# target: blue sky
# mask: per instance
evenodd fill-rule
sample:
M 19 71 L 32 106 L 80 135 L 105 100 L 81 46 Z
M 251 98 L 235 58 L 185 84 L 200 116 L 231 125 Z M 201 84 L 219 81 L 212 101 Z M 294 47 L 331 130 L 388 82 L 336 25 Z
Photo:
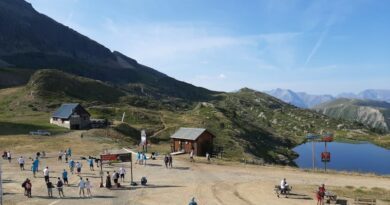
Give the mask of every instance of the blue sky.
M 35 9 L 95 40 L 109 48 L 123 53 L 143 64 L 147 65 L 178 79 L 200 86 L 215 90 L 231 91 L 246 87 L 262 90 L 268 90 L 280 87 L 317 94 L 348 92 L 356 92 L 369 88 L 389 89 L 390 71 L 390 1 L 384 0 L 317 0 L 313 1 L 275 0 L 263 1 L 213 0 L 56 0 L 28 0 Z

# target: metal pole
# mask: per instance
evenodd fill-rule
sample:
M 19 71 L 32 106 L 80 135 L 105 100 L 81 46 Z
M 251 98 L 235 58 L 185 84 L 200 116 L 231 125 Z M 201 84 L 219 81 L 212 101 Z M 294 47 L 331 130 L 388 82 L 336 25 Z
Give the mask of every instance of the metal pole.
M 314 148 L 315 150 L 314 141 L 313 139 L 312 142 L 312 167 L 314 171 L 315 167 L 315 153 Z
M 2 163 L 0 160 L 0 205 L 3 205 L 3 196 L 2 181 Z
M 327 163 L 326 158 L 324 162 L 325 164 L 325 173 L 327 170 Z M 327 143 L 325 140 L 325 151 L 327 154 Z
M 131 154 L 131 171 L 130 169 L 131 175 L 131 183 L 130 183 L 132 186 L 133 182 L 133 166 L 132 153 Z
M 100 186 L 101 188 L 104 187 L 103 182 L 103 176 L 104 174 L 103 170 L 102 166 L 103 168 L 102 157 L 100 157 L 100 169 L 101 181 Z

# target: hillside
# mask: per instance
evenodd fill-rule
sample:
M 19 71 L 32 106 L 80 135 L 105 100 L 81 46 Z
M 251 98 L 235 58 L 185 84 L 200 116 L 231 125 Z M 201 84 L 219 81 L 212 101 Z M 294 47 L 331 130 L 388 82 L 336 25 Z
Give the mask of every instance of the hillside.
M 12 68 L 16 72 L 8 72 L 7 75 L 10 79 L 17 79 L 10 82 L 0 84 L 1 87 L 6 87 L 26 84 L 25 78 L 19 80 L 20 76 L 18 73 L 23 72 L 27 75 L 31 75 L 34 70 L 46 68 L 56 69 L 77 75 L 107 82 L 122 86 L 130 91 L 138 92 L 142 91 L 145 95 L 149 95 L 160 98 L 179 98 L 187 100 L 199 100 L 208 99 L 214 92 L 177 80 L 146 66 L 140 64 L 136 61 L 116 51 L 112 52 L 107 48 L 92 40 L 42 14 L 35 11 L 31 5 L 23 0 L 2 0 L 0 3 L 0 67 Z M 23 68 L 27 68 L 33 70 L 27 72 L 18 70 Z
M 333 101 L 316 106 L 314 109 L 318 112 L 325 114 L 334 118 L 342 119 L 359 122 L 369 126 L 374 130 L 382 132 L 388 132 L 390 127 L 390 103 L 385 102 L 368 100 L 350 99 L 338 99 Z
M 355 124 L 329 118 L 315 112 L 294 107 L 266 94 L 245 88 L 233 93 L 220 93 L 213 96 L 212 100 L 195 102 L 157 100 L 149 96 L 136 95 L 121 88 L 95 80 L 64 73 L 56 70 L 40 70 L 33 75 L 27 86 L 12 90 L 3 89 L 7 97 L 0 100 L 1 110 L 0 125 L 12 123 L 13 130 L 27 130 L 26 126 L 32 124 L 38 128 L 56 131 L 56 128 L 48 124 L 49 115 L 63 102 L 80 102 L 88 109 L 94 118 L 106 118 L 112 121 L 119 121 L 124 111 L 126 115 L 124 124 L 116 124 L 112 129 L 134 139 L 138 139 L 139 131 L 145 128 L 153 143 L 168 145 L 170 135 L 180 127 L 205 127 L 217 136 L 215 145 L 224 147 L 225 157 L 232 159 L 253 158 L 267 162 L 286 164 L 291 164 L 296 155 L 291 149 L 295 146 L 303 142 L 307 133 L 326 131 L 350 133 L 354 136 L 363 136 L 369 133 L 353 133 L 348 130 L 359 129 Z M 12 129 L 8 129 L 8 134 L 12 133 Z

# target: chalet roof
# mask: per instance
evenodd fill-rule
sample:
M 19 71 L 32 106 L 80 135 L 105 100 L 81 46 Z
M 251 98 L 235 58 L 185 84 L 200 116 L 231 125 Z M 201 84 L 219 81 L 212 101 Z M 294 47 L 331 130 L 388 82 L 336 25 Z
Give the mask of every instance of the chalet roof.
M 206 129 L 204 128 L 181 128 L 171 136 L 171 138 L 180 139 L 192 140 L 196 140 L 200 135 L 206 131 Z
M 74 110 L 78 105 L 79 107 L 79 103 L 65 103 L 67 104 L 62 104 L 61 107 L 56 110 L 52 116 L 53 117 L 65 119 L 67 119 L 73 114 Z

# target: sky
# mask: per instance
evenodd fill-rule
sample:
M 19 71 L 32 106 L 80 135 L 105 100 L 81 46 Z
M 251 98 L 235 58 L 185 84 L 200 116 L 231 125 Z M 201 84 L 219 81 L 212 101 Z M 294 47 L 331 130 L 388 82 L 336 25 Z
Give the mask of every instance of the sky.
M 254 1 L 250 0 L 108 0 L 28 0 L 36 10 L 77 31 L 102 44 L 113 51 L 118 51 L 136 60 L 140 63 L 151 67 L 177 79 L 214 90 L 225 91 L 233 91 L 246 87 L 262 91 L 281 88 L 303 91 L 314 94 L 337 94 L 343 92 L 358 92 L 368 88 L 381 89 L 390 89 L 390 1 L 384 0 L 265 0 Z

